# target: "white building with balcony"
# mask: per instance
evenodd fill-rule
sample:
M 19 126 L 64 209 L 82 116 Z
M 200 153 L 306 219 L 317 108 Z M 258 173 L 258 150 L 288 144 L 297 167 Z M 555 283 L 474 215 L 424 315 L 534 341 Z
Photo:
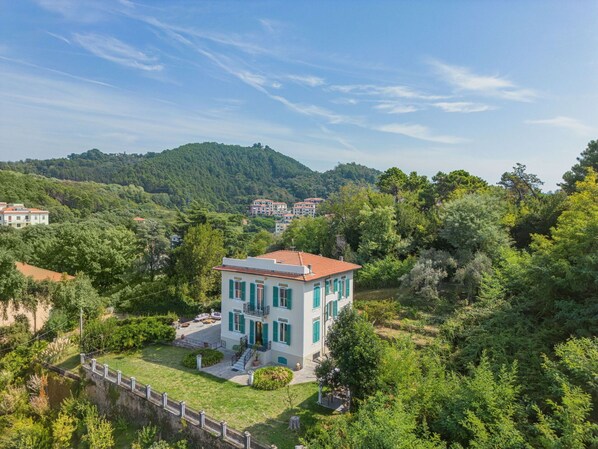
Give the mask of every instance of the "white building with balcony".
M 306 216 L 315 217 L 316 213 L 317 203 L 304 201 L 305 202 L 298 202 L 294 203 L 292 211 L 294 216 L 298 217 L 302 217 Z
M 222 272 L 222 318 L 221 335 L 222 345 L 229 349 L 246 341 L 250 348 L 255 347 L 259 351 L 261 364 L 272 363 L 293 367 L 317 359 L 326 352 L 325 341 L 328 330 L 341 309 L 351 304 L 353 300 L 353 276 L 359 265 L 302 252 L 283 250 L 245 259 L 224 258 L 222 265 L 214 268 Z
M 23 205 L 25 204 L 0 202 L 0 226 L 7 226 L 17 228 L 23 228 L 32 225 L 45 225 L 49 224 L 49 211 L 32 208 L 27 208 Z

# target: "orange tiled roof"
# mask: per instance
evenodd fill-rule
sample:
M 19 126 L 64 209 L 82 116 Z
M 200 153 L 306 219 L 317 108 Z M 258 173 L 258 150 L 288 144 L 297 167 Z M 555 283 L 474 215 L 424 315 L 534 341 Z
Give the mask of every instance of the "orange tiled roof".
M 55 282 L 61 281 L 64 277 L 70 280 L 75 278 L 67 274 L 63 275 L 63 274 L 24 263 L 20 262 L 14 262 L 18 270 L 22 274 L 27 277 L 32 277 L 35 281 L 39 281 L 48 280 Z
M 271 259 L 275 259 L 278 263 L 301 266 L 306 266 L 311 265 L 312 272 L 308 274 L 296 274 L 231 266 L 222 265 L 215 268 L 216 270 L 243 273 L 263 275 L 281 278 L 305 281 L 309 281 L 362 268 L 359 265 L 308 253 L 286 250 L 281 250 L 257 256 L 258 258 Z

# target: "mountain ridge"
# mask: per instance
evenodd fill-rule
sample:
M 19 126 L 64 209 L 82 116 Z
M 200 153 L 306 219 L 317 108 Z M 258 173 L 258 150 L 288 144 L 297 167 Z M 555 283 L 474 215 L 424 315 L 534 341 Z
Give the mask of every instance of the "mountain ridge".
M 142 186 L 147 193 L 167 195 L 173 206 L 184 206 L 195 200 L 200 200 L 221 211 L 242 211 L 254 197 L 265 196 L 282 201 L 291 202 L 307 197 L 320 196 L 325 197 L 348 182 L 373 184 L 380 172 L 355 163 L 339 164 L 333 169 L 325 172 L 317 172 L 294 159 L 259 143 L 249 147 L 210 142 L 188 144 L 158 152 L 139 154 L 105 153 L 95 148 L 79 154 L 73 153 L 65 158 L 39 159 L 27 159 L 15 162 L 0 162 L 0 169 L 73 181 L 90 181 L 107 184 L 132 185 Z

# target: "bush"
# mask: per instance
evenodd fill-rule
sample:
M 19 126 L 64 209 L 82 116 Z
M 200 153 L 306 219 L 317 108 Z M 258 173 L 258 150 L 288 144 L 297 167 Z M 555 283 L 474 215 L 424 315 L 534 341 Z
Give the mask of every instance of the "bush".
M 403 260 L 399 260 L 391 256 L 387 256 L 386 258 L 367 263 L 363 267 L 358 273 L 356 279 L 356 285 L 361 288 L 365 288 L 369 289 L 376 288 L 385 288 L 396 287 L 400 285 L 399 279 L 410 271 L 413 267 L 415 261 L 413 257 L 409 257 Z
M 289 368 L 281 366 L 272 366 L 258 369 L 254 374 L 253 387 L 260 390 L 274 390 L 279 389 L 289 384 L 293 378 L 293 373 Z
M 223 354 L 219 351 L 213 349 L 207 348 L 202 348 L 191 352 L 182 358 L 182 363 L 184 367 L 191 368 L 196 368 L 196 356 L 200 354 L 202 355 L 202 367 L 208 367 L 220 362 L 223 358 Z

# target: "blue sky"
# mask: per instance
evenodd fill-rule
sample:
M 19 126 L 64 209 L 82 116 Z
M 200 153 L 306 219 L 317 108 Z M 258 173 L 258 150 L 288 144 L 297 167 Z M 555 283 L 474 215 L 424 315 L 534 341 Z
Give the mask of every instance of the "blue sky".
M 391 166 L 428 175 L 463 167 L 493 183 L 517 162 L 524 163 L 552 189 L 591 139 L 598 139 L 598 2 L 502 1 L 398 1 L 202 2 L 185 0 L 158 1 L 0 0 L 0 160 L 58 157 L 96 147 L 106 152 L 136 152 L 159 151 L 190 142 L 214 141 L 246 145 L 261 142 L 318 170 L 330 169 L 340 162 L 354 161 L 383 170 Z

